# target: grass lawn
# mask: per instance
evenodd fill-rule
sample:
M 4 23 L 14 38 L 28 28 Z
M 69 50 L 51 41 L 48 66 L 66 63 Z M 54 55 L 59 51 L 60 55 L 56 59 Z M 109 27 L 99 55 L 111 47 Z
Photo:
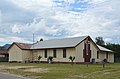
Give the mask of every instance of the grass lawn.
M 105 68 L 103 68 L 103 66 L 99 64 L 98 66 L 98 64 L 96 65 L 97 64 L 91 65 L 93 64 L 88 65 L 88 68 L 87 65 L 83 64 L 76 64 L 72 66 L 73 65 L 67 64 L 47 64 L 39 63 L 41 64 L 32 63 L 28 64 L 18 63 L 0 63 L 0 66 L 6 66 L 10 67 L 9 66 L 13 67 L 18 66 L 34 66 L 33 68 L 39 68 L 43 69 L 41 68 L 46 69 L 44 68 L 48 69 L 47 72 L 28 72 L 23 70 L 30 69 L 32 68 L 26 68 L 12 69 L 0 69 L 1 72 L 11 73 L 14 74 L 30 77 L 32 77 L 32 76 L 37 79 L 120 79 L 120 63 L 108 64 L 105 65 Z

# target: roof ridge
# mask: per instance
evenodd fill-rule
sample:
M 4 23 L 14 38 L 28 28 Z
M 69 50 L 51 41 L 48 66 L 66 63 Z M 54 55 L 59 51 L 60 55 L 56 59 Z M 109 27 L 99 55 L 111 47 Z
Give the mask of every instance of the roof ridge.
M 88 35 L 84 36 L 80 36 L 74 37 L 67 37 L 63 38 L 51 39 L 40 41 L 37 43 L 45 41 L 49 41 L 60 40 L 71 39 L 83 37 L 88 37 Z
M 28 43 L 17 42 L 13 42 L 16 44 L 26 44 L 33 45 Z
M 52 48 L 56 47 L 54 48 L 63 47 L 74 47 L 78 44 L 82 42 L 80 41 L 82 41 L 89 36 L 80 36 L 78 37 L 72 37 L 68 38 L 56 39 L 47 40 L 43 41 L 39 41 L 39 42 L 34 44 L 34 48 L 37 48 L 35 49 L 40 48 Z M 31 50 L 33 47 L 32 45 Z

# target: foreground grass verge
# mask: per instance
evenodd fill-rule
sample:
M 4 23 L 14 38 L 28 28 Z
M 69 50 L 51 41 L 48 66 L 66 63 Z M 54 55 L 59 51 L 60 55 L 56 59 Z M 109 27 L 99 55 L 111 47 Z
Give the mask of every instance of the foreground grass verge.
M 0 71 L 3 72 L 14 74 L 20 75 L 28 77 L 33 77 L 37 79 L 120 79 L 120 63 L 110 64 L 106 64 L 104 69 L 102 66 L 103 65 L 91 65 L 91 64 L 87 66 L 88 65 L 80 64 L 76 64 L 72 66 L 73 65 L 67 64 L 47 64 L 39 63 L 41 64 L 31 63 L 27 64 L 19 63 L 0 63 L 0 66 L 4 65 L 5 66 L 9 66 L 7 67 L 12 66 L 12 67 L 19 66 L 34 66 L 34 68 L 47 68 L 48 70 L 48 72 L 27 72 L 23 70 L 27 69 L 31 69 L 32 68 L 27 68 L 11 69 L 1 69 Z

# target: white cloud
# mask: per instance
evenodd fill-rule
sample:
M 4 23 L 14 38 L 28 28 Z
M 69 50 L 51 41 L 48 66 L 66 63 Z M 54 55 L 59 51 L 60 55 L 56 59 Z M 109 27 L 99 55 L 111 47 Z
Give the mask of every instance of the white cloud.
M 111 42 L 113 40 L 110 38 L 106 38 L 103 40 L 107 43 Z
M 12 2 L 16 4 L 21 7 L 25 8 L 26 9 L 32 9 L 36 8 L 49 7 L 52 5 L 52 0 L 13 0 Z
M 116 26 L 116 22 L 119 21 L 120 21 L 120 19 L 118 18 L 117 19 L 113 17 L 117 17 L 114 13 L 119 12 L 116 7 L 116 6 L 120 6 L 115 4 L 120 2 L 120 1 L 117 1 L 113 3 L 113 1 L 104 1 L 106 2 L 97 1 L 93 0 L 92 2 L 94 6 L 94 2 L 96 6 L 97 7 L 90 8 L 82 13 L 79 12 L 78 15 L 75 14 L 71 12 L 69 12 L 63 9 L 63 12 L 61 9 L 55 8 L 59 11 L 55 11 L 54 16 L 53 14 L 49 12 L 47 12 L 51 14 L 46 14 L 47 17 L 43 17 L 42 20 L 36 23 L 35 20 L 32 24 L 28 25 L 22 27 L 21 31 L 33 30 L 31 31 L 33 32 L 37 32 L 39 31 L 40 33 L 44 32 L 44 34 L 55 35 L 57 35 L 59 30 L 63 30 L 67 32 L 68 34 L 68 36 L 75 36 L 86 35 L 90 35 L 94 37 L 99 36 L 109 37 L 113 37 L 115 35 L 119 35 L 118 30 L 119 32 L 120 27 Z M 57 23 L 53 22 L 51 22 L 52 26 L 47 25 L 49 24 L 48 20 L 50 19 L 53 19 L 57 21 Z M 97 2 L 101 2 L 100 4 L 96 5 Z M 110 33 L 112 32 L 109 30 L 111 30 L 115 33 Z M 44 12 L 43 10 L 43 13 L 46 13 L 46 11 Z M 109 14 L 113 14 L 114 15 L 109 15 Z M 72 0 L 68 1 L 71 2 L 72 1 Z M 19 32 L 17 28 L 16 30 Z M 58 25 L 59 23 L 59 27 Z
M 53 1 L 51 0 L 13 0 L 11 1 L 20 7 L 23 7 L 21 8 L 26 9 L 34 13 L 36 13 L 36 16 L 43 17 L 41 18 L 45 18 L 49 16 L 51 16 L 49 15 L 53 12 L 51 11 L 53 6 Z
M 66 2 L 71 3 L 69 4 L 74 3 L 75 3 L 76 0 L 63 0 Z
M 39 32 L 40 35 L 46 34 L 53 35 L 53 36 L 56 35 L 56 34 L 58 30 L 56 27 L 57 26 L 53 26 L 55 25 L 49 27 L 49 26 L 46 25 L 46 21 L 43 19 L 37 22 L 36 19 L 32 22 L 34 23 L 23 25 L 18 25 L 18 24 L 13 26 L 12 28 L 12 32 L 14 33 L 18 33 L 22 32 L 20 33 L 25 32 L 27 34 L 29 34 L 29 32 L 35 33 Z
M 68 30 L 71 34 L 76 35 L 81 34 L 85 34 L 86 36 L 86 34 L 94 36 L 98 36 L 97 35 L 108 37 L 106 36 L 113 37 L 115 35 L 119 35 L 120 33 L 118 33 L 118 29 L 119 31 L 120 29 L 119 25 L 116 24 L 116 22 L 120 21 L 120 19 L 118 18 L 114 18 L 119 16 L 119 12 L 120 10 L 117 9 L 117 7 L 115 8 L 113 7 L 117 6 L 119 7 L 119 5 L 114 4 L 117 3 L 119 3 L 120 1 L 117 1 L 114 3 L 111 3 L 114 1 L 109 1 L 104 3 L 102 5 L 102 2 L 100 6 L 100 4 L 97 6 L 93 8 L 91 8 L 78 16 L 72 15 L 75 17 L 69 18 L 69 20 L 67 21 L 72 22 L 69 26 L 71 28 L 68 28 Z M 70 16 L 66 16 L 65 14 L 64 18 L 67 17 L 72 17 Z M 111 30 L 110 32 L 111 29 L 114 33 L 111 34 Z M 115 14 L 118 13 L 117 15 Z M 76 34 L 73 34 L 74 33 Z
M 69 11 L 71 7 L 72 6 L 68 5 L 64 7 L 60 7 L 54 6 L 56 4 L 51 0 L 14 0 L 14 3 L 25 9 L 32 11 L 36 13 L 36 16 L 32 23 L 24 24 L 16 24 L 13 26 L 11 26 L 13 34 L 19 34 L 21 35 L 25 37 L 31 33 L 33 33 L 37 34 L 36 40 L 37 38 L 37 40 L 41 37 L 48 38 L 61 37 L 61 36 L 65 37 L 69 37 L 85 35 L 89 35 L 93 37 L 94 38 L 98 36 L 101 36 L 106 37 L 105 40 L 106 41 L 113 41 L 114 38 L 120 36 L 120 31 L 119 33 L 120 27 L 120 5 L 119 6 L 120 2 L 119 0 L 78 0 L 80 1 L 84 1 L 81 3 L 87 2 L 91 5 L 85 10 L 81 12 Z M 72 4 L 76 2 L 76 0 L 58 0 L 60 1 L 64 1 L 70 4 Z M 21 37 L 15 39 L 18 39 L 13 41 L 21 40 L 25 41 L 22 36 L 20 40 L 19 38 Z M 81 6 L 80 8 L 78 7 L 77 9 L 81 9 Z M 61 5 L 63 4 L 58 3 Z M 24 35 L 21 34 L 26 34 Z
M 46 9 L 46 11 L 50 9 L 51 8 L 53 3 L 52 4 L 52 0 L 15 0 L 12 2 L 19 6 L 25 9 L 26 9 L 30 10 L 39 14 L 41 11 L 45 11 Z
M 120 1 L 116 0 L 115 1 L 111 0 L 113 1 L 107 1 L 103 2 L 103 0 L 101 3 L 98 1 L 97 5 L 96 2 L 92 5 L 95 5 L 95 7 L 90 8 L 86 11 L 82 12 L 84 13 L 79 13 L 76 15 L 75 15 L 71 13 L 63 12 L 56 14 L 57 17 L 55 18 L 58 18 L 64 22 L 62 23 L 67 23 L 63 25 L 64 29 L 66 29 L 67 32 L 69 32 L 70 36 L 75 36 L 86 35 L 90 35 L 95 38 L 95 37 L 100 36 L 106 37 L 106 38 L 108 37 L 113 39 L 117 36 L 120 36 L 120 31 L 119 33 L 120 27 L 119 23 L 120 21 L 120 13 L 119 15 L 120 11 L 119 9 L 120 5 L 119 6 L 120 2 Z M 99 2 L 100 4 L 98 4 Z
M 3 42 L 4 40 L 4 38 L 0 38 L 0 42 Z
M 16 23 L 14 26 L 11 26 L 12 32 L 15 33 L 20 33 L 20 27 L 22 26 L 18 26 Z
M 1 27 L 2 16 L 1 9 L 0 12 L 0 25 Z
M 1 38 L 0 37 L 0 42 L 20 42 L 31 43 L 30 41 L 26 40 L 23 38 L 18 37 L 14 36 L 10 37 L 12 36 L 7 36 L 9 37 Z M 9 39 L 9 40 L 8 41 L 8 39 Z

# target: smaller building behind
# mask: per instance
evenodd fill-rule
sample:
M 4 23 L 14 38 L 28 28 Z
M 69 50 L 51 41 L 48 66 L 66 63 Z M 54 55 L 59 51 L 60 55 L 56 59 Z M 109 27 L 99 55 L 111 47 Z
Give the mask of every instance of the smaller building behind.
M 10 44 L 7 44 L 3 46 L 0 46 L 0 62 L 7 62 L 9 58 L 8 50 L 7 50 L 10 46 Z

